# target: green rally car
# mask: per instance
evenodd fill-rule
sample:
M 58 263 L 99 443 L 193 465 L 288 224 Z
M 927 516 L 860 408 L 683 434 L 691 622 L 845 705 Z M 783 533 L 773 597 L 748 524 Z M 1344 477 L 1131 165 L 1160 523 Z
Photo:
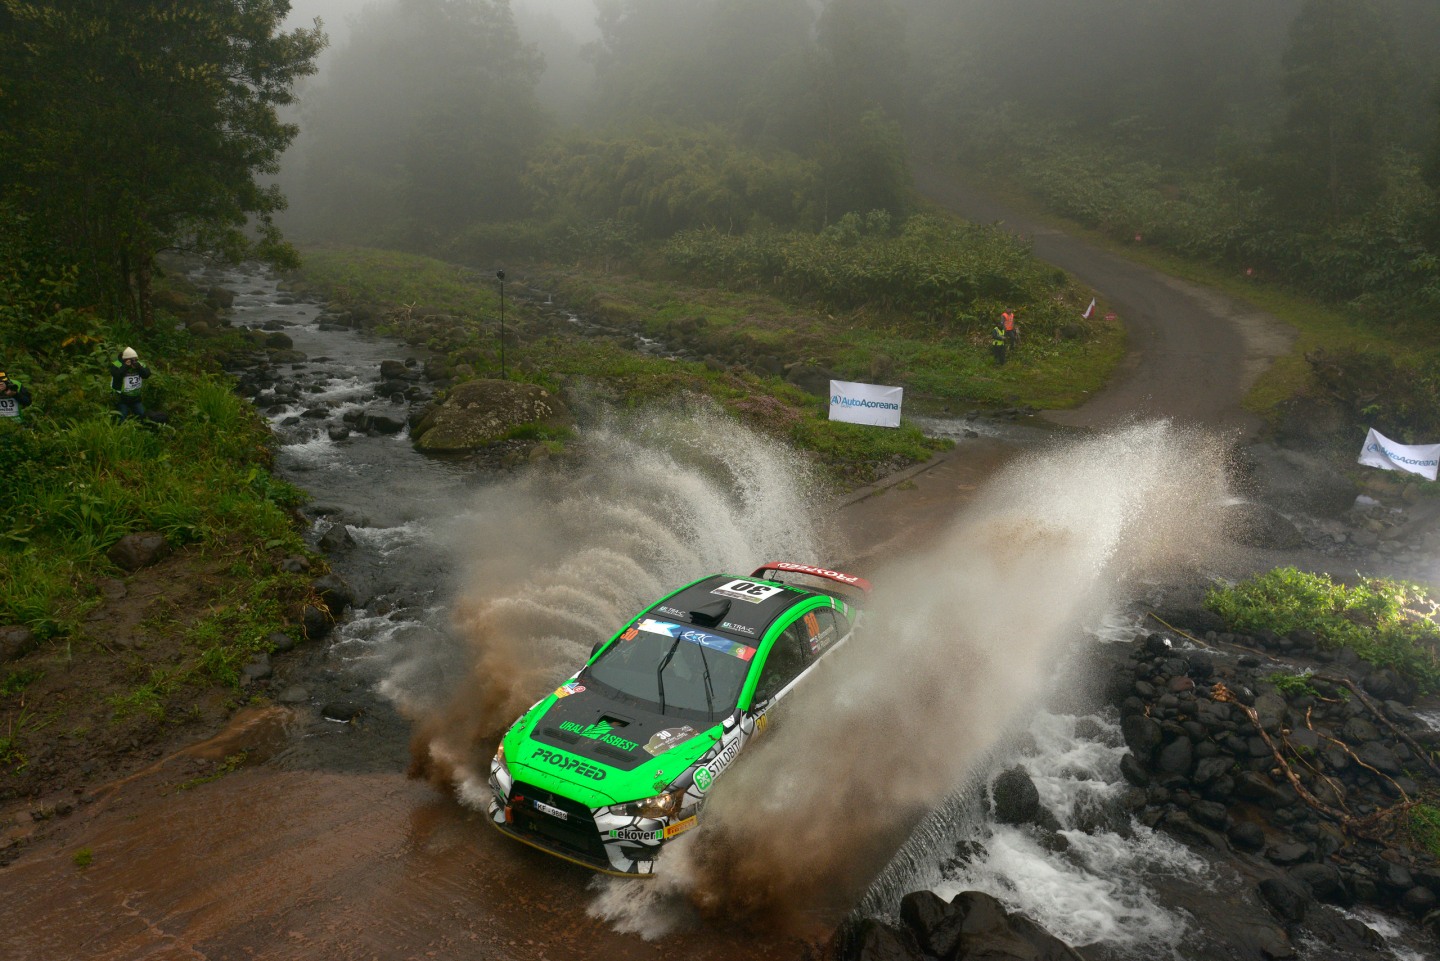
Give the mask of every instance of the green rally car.
M 612 638 L 597 645 L 585 666 L 551 694 L 536 703 L 511 726 L 491 763 L 491 824 L 522 842 L 599 871 L 626 876 L 649 875 L 665 842 L 699 825 L 707 792 L 753 737 L 766 730 L 767 714 L 824 656 L 848 640 L 859 613 L 855 599 L 871 590 L 864 578 L 800 564 L 773 561 L 745 577 L 718 573 L 690 583 L 647 607 Z M 783 575 L 799 575 L 820 586 L 806 587 L 777 579 Z

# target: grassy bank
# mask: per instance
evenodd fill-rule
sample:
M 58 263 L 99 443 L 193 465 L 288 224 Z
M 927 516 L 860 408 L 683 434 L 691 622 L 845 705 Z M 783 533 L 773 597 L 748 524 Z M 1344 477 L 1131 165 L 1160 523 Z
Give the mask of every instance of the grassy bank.
M 39 348 L 14 345 L 5 358 L 6 372 L 29 387 L 34 399 L 20 423 L 0 421 L 0 511 L 5 518 L 0 556 L 0 626 L 28 631 L 18 657 L 0 666 L 0 769 L 16 779 L 35 776 L 29 768 L 34 751 L 62 734 L 77 746 L 112 742 L 122 727 L 143 744 L 170 722 L 183 722 L 210 690 L 240 696 L 242 665 L 270 648 L 270 634 L 291 628 L 311 594 L 308 577 L 279 569 L 281 558 L 307 553 L 294 512 L 304 492 L 271 477 L 269 426 L 233 391 L 216 358 L 237 345 L 226 333 L 193 337 L 165 316 L 150 333 L 90 321 L 87 336 Z M 152 372 L 142 395 L 148 409 L 169 415 L 166 424 L 118 420 L 110 411 L 109 359 L 124 345 L 134 346 Z M 107 554 L 124 535 L 141 531 L 163 534 L 170 555 L 158 565 L 130 574 L 115 565 Z
M 799 296 L 740 274 L 717 278 L 702 250 L 688 267 L 658 249 L 626 271 L 545 264 L 508 268 L 507 375 L 561 391 L 584 385 L 586 393 L 623 406 L 659 401 L 684 393 L 705 394 L 739 418 L 818 457 L 842 483 L 861 483 L 927 457 L 943 444 L 927 439 L 907 419 L 899 429 L 881 430 L 831 422 L 825 400 L 796 387 L 795 368 L 808 369 L 823 387 L 824 378 L 903 385 L 907 412 L 958 412 L 973 408 L 1074 406 L 1099 387 L 1124 351 L 1120 327 L 1102 322 L 1061 329 L 1078 318 L 1080 292 L 1061 274 L 1008 247 L 991 257 L 1022 266 L 1004 293 L 955 293 L 941 283 L 933 305 L 887 306 L 850 293 L 845 310 L 823 295 Z M 421 256 L 363 248 L 327 247 L 306 249 L 301 277 L 337 302 L 378 304 L 387 319 L 381 328 L 444 353 L 454 377 L 498 375 L 499 287 L 492 275 Z M 533 291 L 542 290 L 575 312 L 610 328 L 655 338 L 688 359 L 669 359 L 638 352 L 620 337 L 587 337 L 538 308 Z M 1002 303 L 1021 306 L 1022 324 L 1033 315 L 1033 332 L 1003 368 L 994 366 L 986 333 Z M 915 258 L 916 241 L 838 239 L 832 244 L 857 262 Z M 451 314 L 459 323 L 426 324 L 426 313 Z M 991 234 L 972 243 L 998 244 Z M 953 246 L 954 234 L 935 228 Z M 784 234 L 773 243 L 795 242 Z

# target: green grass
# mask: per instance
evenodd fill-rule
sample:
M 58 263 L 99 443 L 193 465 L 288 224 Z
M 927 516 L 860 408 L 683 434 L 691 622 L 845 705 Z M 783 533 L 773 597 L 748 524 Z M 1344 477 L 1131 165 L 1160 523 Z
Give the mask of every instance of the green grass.
M 1412 841 L 1416 846 L 1429 853 L 1432 858 L 1440 858 L 1440 808 L 1430 803 L 1419 803 L 1409 811 L 1409 831 Z
M 1317 636 L 1321 645 L 1332 650 L 1348 646 L 1370 663 L 1391 668 L 1415 680 L 1424 691 L 1440 691 L 1440 627 L 1436 620 L 1437 605 L 1422 585 L 1389 579 L 1362 577 L 1354 587 L 1334 582 L 1328 575 L 1304 572 L 1283 566 L 1229 587 L 1212 589 L 1207 595 L 1205 606 L 1222 617 L 1231 630 L 1250 633 L 1268 629 L 1281 636 L 1304 630 Z

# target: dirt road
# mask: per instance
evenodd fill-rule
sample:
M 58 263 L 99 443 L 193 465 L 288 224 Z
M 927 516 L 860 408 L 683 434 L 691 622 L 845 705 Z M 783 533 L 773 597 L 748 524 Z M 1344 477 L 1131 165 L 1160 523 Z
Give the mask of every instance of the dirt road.
M 1289 351 L 1294 332 L 1274 318 L 1222 294 L 1171 278 L 1016 212 L 936 168 L 920 166 L 913 169 L 916 189 L 937 204 L 978 223 L 998 223 L 1015 234 L 1031 239 L 1035 256 L 1067 271 L 1097 291 L 1100 299 L 1118 315 L 1128 335 L 1128 353 L 1113 381 L 1104 391 L 1078 409 L 1046 414 L 1055 423 L 1080 427 L 1104 427 L 1134 417 L 1167 417 L 1176 421 L 1249 435 L 1259 426 L 1255 417 L 1242 409 L 1239 401 L 1273 360 Z

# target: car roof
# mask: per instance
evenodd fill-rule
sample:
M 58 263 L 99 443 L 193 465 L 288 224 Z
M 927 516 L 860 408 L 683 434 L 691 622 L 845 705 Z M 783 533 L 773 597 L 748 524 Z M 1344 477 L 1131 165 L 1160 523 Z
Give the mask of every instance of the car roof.
M 808 598 L 820 595 L 805 589 L 759 578 L 717 573 L 691 584 L 653 606 L 649 612 L 680 623 L 694 624 L 757 642 L 785 611 Z M 753 586 L 753 590 L 742 587 L 735 589 L 736 582 Z

